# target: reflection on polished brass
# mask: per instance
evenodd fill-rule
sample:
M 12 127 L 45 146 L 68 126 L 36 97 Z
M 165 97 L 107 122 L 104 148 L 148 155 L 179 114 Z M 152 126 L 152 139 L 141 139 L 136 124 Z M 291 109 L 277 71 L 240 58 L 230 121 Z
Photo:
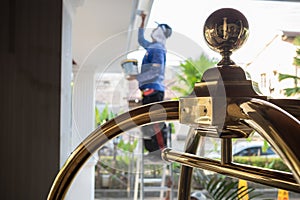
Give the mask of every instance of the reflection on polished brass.
M 222 138 L 221 141 L 221 163 L 222 165 L 226 164 L 230 164 L 232 161 L 232 142 L 231 138 Z
M 269 99 L 256 93 L 252 86 L 251 81 L 247 79 L 242 68 L 236 66 L 230 58 L 231 53 L 242 46 L 248 36 L 248 23 L 245 17 L 237 10 L 226 8 L 215 11 L 206 21 L 204 28 L 204 36 L 210 48 L 221 53 L 223 57 L 216 67 L 207 70 L 203 75 L 201 82 L 195 84 L 194 92 L 195 96 L 180 98 L 180 102 L 176 101 L 159 102 L 142 106 L 120 115 L 104 124 L 93 132 L 75 149 L 58 174 L 48 196 L 48 200 L 61 200 L 65 195 L 72 181 L 80 169 L 91 156 L 95 152 L 103 145 L 123 132 L 135 127 L 160 121 L 180 119 L 180 122 L 191 126 L 183 153 L 168 149 L 163 150 L 162 156 L 165 160 L 182 164 L 178 192 L 178 200 L 184 200 L 189 199 L 193 168 L 200 168 L 235 177 L 291 191 L 300 192 L 300 150 L 299 146 L 300 140 L 300 100 L 281 100 Z M 292 173 L 282 172 L 232 163 L 231 156 L 232 138 L 247 138 L 253 131 L 257 131 L 275 150 L 288 166 Z M 204 158 L 195 155 L 202 139 L 204 136 L 222 138 L 222 146 L 221 161 Z
M 205 169 L 255 182 L 296 192 L 300 192 L 300 150 L 297 145 L 300 141 L 300 122 L 293 116 L 279 107 L 262 99 L 242 97 L 232 97 L 227 99 L 225 104 L 226 108 L 226 119 L 222 131 L 228 130 L 228 132 L 242 131 L 244 125 L 247 134 L 251 130 L 255 130 L 263 136 L 273 147 L 289 167 L 293 173 L 283 173 L 271 170 L 267 170 L 260 168 L 253 168 L 231 163 L 231 138 L 222 137 L 222 145 L 221 162 L 208 159 L 200 158 L 196 156 L 183 154 L 179 152 L 175 152 L 169 149 L 164 151 L 163 156 L 165 160 L 172 161 L 183 164 L 182 169 L 187 171 L 194 167 Z M 214 128 L 204 127 L 200 125 L 195 129 L 200 131 L 202 136 L 206 136 L 208 131 L 212 135 Z M 179 189 L 182 193 L 186 194 L 190 192 L 189 184 Z M 184 185 L 187 181 L 181 178 L 179 185 Z M 213 112 L 218 112 L 218 106 L 212 106 Z M 191 161 L 190 158 L 197 159 Z M 186 199 L 183 197 L 178 200 Z M 188 177 L 186 173 L 184 177 Z M 250 135 L 244 134 L 248 137 Z
M 210 97 L 196 98 L 192 97 L 190 98 L 186 97 L 188 98 L 180 98 L 179 101 L 180 101 L 179 106 L 179 122 L 183 124 L 192 125 L 196 125 L 200 124 L 205 125 L 213 125 L 212 106 L 212 98 Z
M 240 12 L 234 9 L 230 8 L 224 8 L 216 11 L 211 14 L 206 21 L 204 27 L 204 34 L 205 40 L 210 48 L 215 51 L 220 52 L 223 58 L 217 65 L 232 65 L 236 64 L 230 59 L 231 52 L 241 47 L 248 37 L 249 31 L 249 27 L 248 22 L 244 15 Z
M 190 199 L 190 193 L 185 191 L 190 191 L 191 187 L 191 183 L 193 171 L 193 168 L 185 166 L 182 166 L 181 168 L 179 184 L 178 189 L 178 199 Z M 201 136 L 201 131 L 196 131 L 192 128 L 191 128 L 188 133 L 186 140 L 185 147 L 185 152 L 187 153 L 196 154 L 196 153 L 198 149 L 199 145 L 204 145 L 199 141 L 203 141 L 204 140 L 200 140 Z M 163 158 L 165 157 L 163 156 L 162 156 Z
M 221 97 L 184 97 L 179 99 L 179 122 L 191 126 L 200 131 L 203 136 L 206 136 L 220 138 L 247 138 L 253 132 L 253 128 L 241 123 L 240 118 L 247 118 L 247 116 L 241 112 L 239 107 L 234 104 L 230 104 L 231 98 Z M 236 115 L 228 116 L 228 110 Z
M 50 200 L 62 200 L 66 194 L 67 191 L 77 173 L 84 164 L 91 156 L 98 149 L 104 144 L 108 141 L 111 140 L 119 135 L 123 132 L 135 127 L 150 123 L 159 121 L 172 120 L 178 120 L 178 101 L 166 101 L 140 107 L 120 115 L 104 124 L 89 135 L 72 153 L 58 174 L 54 181 L 47 199 Z
M 296 182 L 291 173 L 284 172 L 273 170 L 267 169 L 263 169 L 251 166 L 239 164 L 229 163 L 223 165 L 220 161 L 215 160 L 201 157 L 189 153 L 185 153 L 179 152 L 171 149 L 165 148 L 162 154 L 163 158 L 167 161 L 180 163 L 185 166 L 193 168 L 199 168 L 211 171 L 230 176 L 262 184 L 287 190 L 296 192 L 300 192 L 300 188 L 299 183 Z M 183 200 L 187 198 L 177 198 L 180 200 Z M 187 192 L 182 190 L 181 190 L 183 192 Z
M 278 106 L 292 115 L 299 120 L 300 120 L 300 100 L 298 99 L 270 99 L 267 101 Z
M 257 99 L 245 98 L 241 98 L 232 100 L 242 109 L 242 112 L 249 116 L 249 119 L 241 119 L 265 138 L 290 168 L 299 184 L 300 184 L 300 150 L 299 146 L 300 138 L 300 121 L 293 116 L 289 113 L 277 106 L 266 101 Z
M 260 183 L 288 190 L 299 192 L 299 171 L 299 160 L 300 154 L 298 146 L 300 136 L 299 133 L 300 128 L 299 121 L 288 113 L 276 106 L 263 100 L 244 98 L 232 98 L 229 105 L 235 104 L 240 107 L 244 115 L 234 113 L 235 109 L 228 109 L 228 114 L 234 117 L 241 116 L 240 120 L 260 133 L 273 147 L 290 167 L 297 181 L 295 181 L 290 173 L 286 173 L 254 168 L 232 164 L 227 161 L 222 165 L 217 161 L 195 157 L 192 156 L 193 160 L 181 153 L 171 153 L 171 150 L 163 153 L 164 159 L 177 162 L 183 164 L 179 192 L 182 196 L 177 199 L 184 200 L 185 196 L 189 194 L 192 172 L 192 167 L 197 167 Z M 48 200 L 58 200 L 63 199 L 72 181 L 80 169 L 95 151 L 108 141 L 119 135 L 121 133 L 134 127 L 157 121 L 172 120 L 179 120 L 179 105 L 177 101 L 172 101 L 168 102 L 154 103 L 161 106 L 162 109 L 154 110 L 150 109 L 153 104 L 137 108 L 115 118 L 111 120 L 96 130 L 77 147 L 58 174 L 55 180 L 48 196 Z M 206 129 L 198 128 L 188 136 L 187 141 L 186 152 L 195 153 L 199 143 L 199 137 L 206 134 Z
M 297 147 L 296 141 L 300 142 L 300 130 L 299 121 L 289 114 L 280 108 L 273 105 L 269 105 L 267 97 L 262 96 L 253 88 L 251 80 L 247 80 L 244 70 L 233 62 L 230 58 L 231 52 L 241 47 L 248 37 L 248 23 L 246 19 L 240 12 L 233 9 L 224 8 L 216 11 L 206 20 L 204 28 L 204 36 L 206 41 L 210 48 L 218 52 L 222 55 L 222 60 L 218 63 L 218 67 L 211 68 L 205 71 L 200 82 L 196 83 L 194 89 L 195 96 L 189 96 L 180 99 L 180 121 L 194 127 L 199 132 L 201 136 L 218 137 L 222 139 L 222 145 L 221 162 L 203 158 L 193 155 L 186 149 L 184 154 L 170 150 L 164 151 L 163 156 L 165 160 L 177 162 L 182 164 L 182 172 L 181 176 L 187 177 L 189 179 L 180 178 L 180 184 L 179 193 L 190 194 L 190 174 L 193 167 L 205 169 L 259 183 L 293 191 L 300 192 L 299 165 L 300 167 L 299 159 L 300 153 Z M 274 148 L 288 165 L 293 173 L 287 173 L 233 164 L 231 161 L 231 156 L 232 138 L 248 137 L 254 131 L 260 133 Z M 300 116 L 299 109 L 299 102 L 289 102 L 287 106 L 284 102 L 272 101 L 277 103 L 294 115 Z M 184 195 L 180 195 L 178 200 L 185 200 Z M 282 121 L 277 124 L 277 120 Z

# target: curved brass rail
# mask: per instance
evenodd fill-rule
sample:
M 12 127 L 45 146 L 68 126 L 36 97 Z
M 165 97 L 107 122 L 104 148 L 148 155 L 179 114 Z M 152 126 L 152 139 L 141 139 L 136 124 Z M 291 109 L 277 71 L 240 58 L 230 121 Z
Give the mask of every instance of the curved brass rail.
M 239 107 L 241 113 L 231 112 L 231 110 L 227 110 L 227 114 L 232 117 L 236 117 L 243 123 L 260 133 L 273 147 L 281 157 L 288 165 L 293 173 L 288 173 L 271 170 L 262 169 L 249 166 L 240 165 L 231 163 L 230 155 L 225 155 L 226 159 L 221 159 L 221 162 L 205 158 L 201 158 L 194 155 L 199 144 L 201 134 L 199 130 L 194 132 L 190 132 L 186 141 L 185 153 L 177 152 L 169 149 L 165 149 L 162 155 L 165 160 L 178 162 L 183 165 L 180 178 L 178 199 L 182 200 L 189 197 L 191 177 L 193 167 L 206 169 L 231 176 L 240 178 L 293 191 L 300 192 L 300 149 L 297 148 L 300 137 L 300 124 L 298 120 L 287 112 L 273 104 L 263 100 L 252 98 L 232 98 L 229 104 L 234 104 Z M 108 141 L 119 135 L 123 132 L 135 127 L 160 121 L 175 120 L 179 119 L 179 101 L 166 101 L 142 106 L 120 115 L 104 124 L 93 132 L 76 148 L 58 174 L 53 184 L 48 196 L 48 200 L 59 200 L 63 199 L 76 174 L 93 153 Z M 223 138 L 225 147 L 231 145 L 228 138 Z M 224 148 L 227 154 L 232 154 L 229 149 Z
M 248 125 L 258 132 L 261 136 L 265 138 L 289 167 L 298 183 L 300 184 L 300 150 L 299 146 L 300 140 L 300 122 L 293 116 L 284 110 L 277 106 L 266 101 L 254 98 L 250 99 L 245 98 L 241 99 L 237 99 L 235 103 L 237 103 L 242 110 L 250 119 L 243 119 Z
M 98 149 L 104 144 L 108 141 L 119 135 L 124 132 L 132 128 L 150 123 L 161 121 L 172 120 L 178 120 L 178 101 L 167 101 L 158 103 L 151 104 L 137 108 L 118 116 L 104 124 L 93 132 L 74 150 L 56 177 L 47 198 L 49 200 L 59 200 L 63 199 L 66 194 L 68 189 L 77 173 L 84 164 L 91 156 Z
M 259 168 L 231 163 L 231 159 L 222 152 L 222 157 L 228 157 L 224 159 L 221 157 L 221 162 L 219 161 L 199 157 L 194 155 L 197 149 L 199 138 L 201 134 L 190 133 L 187 138 L 186 142 L 185 153 L 178 152 L 170 149 L 165 149 L 162 155 L 165 160 L 170 161 L 177 162 L 182 164 L 179 186 L 178 199 L 182 200 L 189 198 L 189 194 L 191 187 L 191 183 L 185 180 L 191 180 L 193 168 L 200 168 L 235 177 L 279 188 L 300 192 L 300 150 L 298 146 L 300 139 L 300 122 L 293 116 L 284 110 L 277 106 L 264 100 L 253 98 L 231 98 L 229 105 L 234 104 L 240 108 L 239 112 L 233 112 L 229 109 L 226 111 L 228 116 L 235 117 L 258 132 L 261 136 L 265 138 L 285 162 L 293 173 L 279 172 L 281 171 L 263 169 Z M 227 139 L 229 138 L 223 138 L 224 145 Z M 193 138 L 197 138 L 195 142 L 191 142 Z
M 165 160 L 169 161 L 173 161 L 181 164 L 186 167 L 182 167 L 180 183 L 178 200 L 183 200 L 187 198 L 187 194 L 189 194 L 190 190 L 190 182 L 186 180 L 191 180 L 189 174 L 193 171 L 188 169 L 199 168 L 230 176 L 270 186 L 284 189 L 296 192 L 300 192 L 300 187 L 294 178 L 292 173 L 283 172 L 274 170 L 266 169 L 245 165 L 235 163 L 231 163 L 223 164 L 219 161 L 211 159 L 200 157 L 190 153 L 184 153 L 180 152 L 167 148 L 163 150 L 163 156 Z

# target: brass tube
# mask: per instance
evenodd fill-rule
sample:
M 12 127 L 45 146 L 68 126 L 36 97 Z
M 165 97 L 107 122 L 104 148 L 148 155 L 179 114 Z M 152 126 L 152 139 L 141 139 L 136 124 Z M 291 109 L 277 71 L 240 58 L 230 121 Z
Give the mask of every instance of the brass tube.
M 178 200 L 181 200 L 190 199 L 191 181 L 192 180 L 193 168 L 191 167 L 182 165 L 180 174 L 178 190 Z M 199 146 L 200 137 L 201 135 L 201 131 L 196 130 L 192 128 L 190 128 L 190 129 L 187 136 L 185 146 L 184 148 L 186 153 L 195 154 L 196 154 L 197 150 Z
M 219 161 L 211 159 L 206 158 L 202 158 L 192 154 L 187 153 L 183 153 L 167 148 L 163 150 L 163 157 L 166 161 L 175 162 L 179 163 L 188 167 L 200 168 L 222 174 L 262 184 L 267 185 L 274 187 L 296 192 L 300 192 L 300 186 L 293 177 L 291 173 L 276 171 L 277 170 L 264 169 L 256 167 L 245 165 L 230 163 L 222 165 Z
M 185 150 L 186 154 L 167 149 L 163 151 L 163 159 L 171 161 L 175 161 L 183 164 L 180 179 L 179 196 L 179 200 L 184 199 L 189 195 L 193 167 L 205 169 L 219 173 L 267 185 L 297 192 L 300 192 L 299 186 L 300 180 L 300 150 L 298 147 L 300 137 L 299 133 L 300 127 L 300 122 L 294 117 L 285 111 L 271 103 L 258 99 L 240 98 L 236 99 L 232 98 L 232 103 L 240 107 L 243 114 L 237 116 L 247 116 L 239 120 L 245 124 L 251 127 L 262 135 L 272 146 L 291 169 L 292 173 L 281 172 L 230 163 L 230 159 L 226 159 L 223 164 L 214 160 L 202 158 L 195 156 L 199 143 L 200 134 L 196 131 L 188 136 Z M 77 173 L 80 169 L 91 156 L 98 149 L 104 144 L 124 132 L 132 128 L 150 123 L 154 123 L 159 121 L 174 120 L 179 120 L 179 105 L 178 101 L 166 101 L 142 106 L 120 115 L 101 126 L 91 133 L 72 153 L 56 177 L 47 198 L 49 200 L 60 200 L 64 198 L 68 189 Z M 235 113 L 231 113 L 227 110 L 229 116 L 235 117 Z M 228 154 L 228 144 L 225 149 Z
M 232 139 L 230 138 L 222 138 L 221 141 L 221 163 L 224 164 L 228 164 L 232 162 Z
M 173 120 L 178 120 L 178 101 L 165 101 L 163 102 L 159 102 L 142 106 L 120 115 L 104 124 L 91 133 L 72 153 L 63 166 L 57 175 L 52 186 L 47 198 L 49 200 L 59 200 L 63 199 L 66 194 L 68 189 L 71 184 L 77 173 L 80 169 L 96 150 L 100 148 L 103 144 L 124 132 L 135 127 L 143 125 L 160 121 Z
M 300 142 L 300 123 L 297 119 L 287 112 L 279 107 L 266 101 L 258 99 L 250 98 L 242 98 L 234 100 L 239 106 L 243 110 L 241 111 L 248 116 L 242 120 L 265 138 L 270 144 L 278 154 L 285 162 L 289 167 L 298 183 L 300 184 L 300 150 L 299 146 Z

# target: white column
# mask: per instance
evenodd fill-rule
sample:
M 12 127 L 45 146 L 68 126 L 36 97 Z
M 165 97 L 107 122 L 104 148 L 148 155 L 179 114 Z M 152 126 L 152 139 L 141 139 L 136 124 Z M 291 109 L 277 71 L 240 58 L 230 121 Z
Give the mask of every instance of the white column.
M 73 83 L 73 92 L 72 97 L 73 95 L 72 110 L 73 117 L 72 132 L 73 132 L 72 137 L 72 144 L 73 148 L 77 147 L 80 142 L 92 132 L 95 128 L 95 71 L 90 71 L 83 69 L 79 69 Z
M 63 165 L 68 157 L 81 141 L 89 135 L 95 127 L 94 108 L 95 110 L 94 90 L 94 72 L 80 70 L 76 73 L 76 77 L 73 78 L 73 95 L 71 92 L 72 56 L 72 21 L 74 13 L 77 7 L 83 4 L 83 0 L 63 0 L 63 16 L 62 39 L 62 78 L 61 121 L 61 147 L 60 145 L 61 166 Z M 94 182 L 95 176 L 94 171 L 96 162 L 91 158 L 82 168 L 76 176 L 65 197 L 66 200 L 94 200 Z
M 82 70 L 79 69 L 74 81 L 73 90 L 73 95 L 72 112 L 73 116 L 72 125 L 72 149 L 75 149 L 95 128 L 95 99 L 94 95 L 95 91 L 94 71 Z M 68 192 L 66 199 L 75 200 L 79 200 L 86 199 L 84 200 L 94 199 L 94 185 L 95 173 L 94 175 L 96 160 L 92 159 L 85 164 L 77 175 Z
M 71 147 L 72 128 L 71 117 L 72 119 L 71 109 L 72 97 L 71 93 L 72 87 L 71 89 L 72 59 L 72 43 L 71 45 L 72 39 L 72 17 L 70 12 L 64 4 L 63 8 L 62 33 L 62 53 L 61 82 L 61 110 L 60 114 L 61 122 L 60 131 L 61 135 L 60 142 L 60 168 L 64 164 L 72 150 Z

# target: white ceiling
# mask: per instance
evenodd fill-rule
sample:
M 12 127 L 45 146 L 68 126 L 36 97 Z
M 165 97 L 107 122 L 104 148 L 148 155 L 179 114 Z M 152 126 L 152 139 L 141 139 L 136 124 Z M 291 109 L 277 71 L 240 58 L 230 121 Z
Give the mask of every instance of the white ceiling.
M 72 48 L 74 61 L 78 64 L 79 68 L 89 70 L 100 72 L 121 72 L 120 62 L 128 52 L 129 48 L 137 48 L 137 43 L 133 46 L 128 46 L 131 42 L 132 33 L 136 28 L 136 9 L 144 9 L 150 11 L 152 5 L 152 1 L 146 0 L 84 0 L 83 5 L 77 8 L 73 19 Z
M 202 47 L 207 52 L 211 52 L 204 43 L 201 32 L 202 24 L 208 14 L 218 7 L 234 6 L 236 1 L 222 1 L 214 0 L 214 4 L 208 2 L 204 4 L 200 1 L 195 1 L 191 0 L 185 1 L 180 0 L 176 1 L 171 0 L 155 1 L 153 11 L 152 9 L 153 0 L 84 0 L 82 6 L 77 8 L 73 19 L 73 33 L 72 44 L 73 58 L 80 67 L 84 66 L 88 70 L 99 72 L 122 72 L 120 63 L 125 57 L 130 50 L 137 49 L 138 45 L 136 39 L 137 27 L 140 22 L 136 14 L 136 10 L 144 10 L 149 14 L 151 10 L 149 18 L 149 24 L 151 28 L 155 25 L 154 21 L 170 23 L 173 28 L 173 35 L 168 42 L 168 52 L 174 52 L 183 57 L 193 57 L 198 55 L 203 51 Z M 265 20 L 267 25 L 274 21 L 278 24 L 283 21 L 294 22 L 291 27 L 298 27 L 298 20 L 294 21 L 290 19 L 298 19 L 300 4 L 295 4 L 288 10 L 278 2 L 270 1 L 246 1 L 240 7 L 247 15 L 262 16 L 262 13 L 269 13 L 269 17 L 276 18 L 276 20 L 269 20 L 265 18 L 260 17 L 259 21 Z M 263 2 L 260 11 L 250 11 L 246 8 L 253 7 L 255 2 Z M 249 39 L 248 46 L 256 31 L 263 28 L 260 28 L 251 26 L 251 35 Z M 264 43 L 258 44 L 256 49 L 261 49 Z M 253 58 L 247 49 L 248 60 Z M 242 53 L 247 44 L 235 55 Z M 269 34 L 265 34 L 258 36 L 261 38 Z M 271 11 L 276 10 L 275 15 Z M 269 9 L 265 10 L 267 4 Z

